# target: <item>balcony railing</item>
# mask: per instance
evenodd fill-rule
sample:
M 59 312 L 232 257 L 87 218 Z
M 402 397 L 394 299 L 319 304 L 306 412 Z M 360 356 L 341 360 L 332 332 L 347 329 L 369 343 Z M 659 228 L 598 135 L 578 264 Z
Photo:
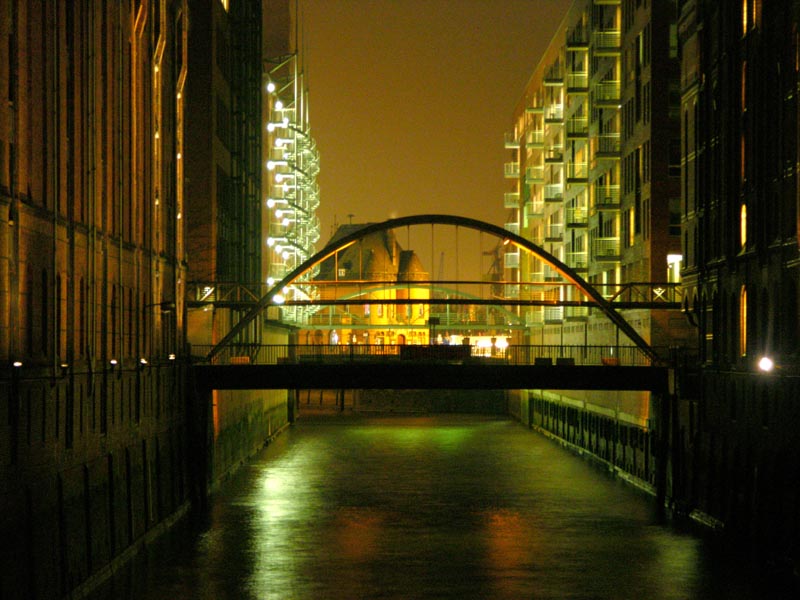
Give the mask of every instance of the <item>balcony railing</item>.
M 588 34 L 586 29 L 582 27 L 579 27 L 569 32 L 567 39 L 567 50 L 572 51 L 587 50 L 589 45 Z
M 588 72 L 573 72 L 566 75 L 567 87 L 569 92 L 579 92 L 588 89 Z
M 587 319 L 589 315 L 589 307 L 570 306 L 565 307 L 565 316 L 567 320 L 580 320 Z
M 571 138 L 585 138 L 588 134 L 588 119 L 585 117 L 573 117 L 567 120 L 567 135 Z
M 592 89 L 593 99 L 596 104 L 604 106 L 613 105 L 618 105 L 620 100 L 620 81 L 602 81 L 595 84 Z
M 545 151 L 544 156 L 546 163 L 559 163 L 563 161 L 563 154 L 561 150 L 555 149 L 549 149 Z
M 546 226 L 545 237 L 545 242 L 558 242 L 562 241 L 563 237 L 564 228 L 563 224 L 549 224 Z
M 585 181 L 588 177 L 588 164 L 585 162 L 571 162 L 567 164 L 567 179 L 575 181 Z
M 566 221 L 569 226 L 584 226 L 588 224 L 588 211 L 586 207 L 568 207 L 566 210 Z
M 559 202 L 563 200 L 563 184 L 559 183 L 555 183 L 553 184 L 548 184 L 544 186 L 544 192 L 545 202 Z
M 563 321 L 564 307 L 560 306 L 551 307 L 547 305 L 544 309 L 544 319 L 545 323 L 557 323 Z
M 520 195 L 519 196 L 519 192 L 506 192 L 504 195 L 504 208 L 518 208 Z
M 584 251 L 585 252 L 570 252 L 566 253 L 566 264 L 570 267 L 578 271 L 585 271 L 588 267 L 588 253 Z
M 519 233 L 519 223 L 517 222 L 508 222 L 504 224 L 504 229 L 509 232 L 518 235 Z
M 562 104 L 553 104 L 545 107 L 545 120 L 548 122 L 559 122 L 563 121 L 564 116 Z
M 552 65 L 545 75 L 543 81 L 544 85 L 548 86 L 563 85 L 563 81 L 564 75 L 562 67 L 560 63 L 555 63 L 557 64 Z
M 504 255 L 504 267 L 510 269 L 515 269 L 519 268 L 520 262 L 520 252 L 506 252 Z
M 512 149 L 519 148 L 519 138 L 515 134 L 506 132 L 504 135 L 504 140 L 505 148 Z
M 544 142 L 544 132 L 541 130 L 531 130 L 526 132 L 525 138 L 527 147 L 541 147 Z
M 504 168 L 505 178 L 517 179 L 520 175 L 520 166 L 518 162 L 508 162 L 510 163 L 505 163 Z
M 602 133 L 597 136 L 596 155 L 600 157 L 619 157 L 621 150 L 621 137 L 619 132 L 615 132 L 613 133 Z
M 614 261 L 619 260 L 620 254 L 620 241 L 619 237 L 615 237 L 611 238 L 598 238 L 594 239 L 592 244 L 593 254 L 593 258 L 597 261 Z
M 591 41 L 593 48 L 596 53 L 611 52 L 619 52 L 621 40 L 621 36 L 620 32 L 617 28 L 616 30 L 596 30 L 591 33 Z
M 544 166 L 531 166 L 526 168 L 526 183 L 543 183 L 544 179 Z
M 620 185 L 609 185 L 607 186 L 598 186 L 594 187 L 594 210 L 618 210 L 620 207 Z
M 544 214 L 544 204 L 542 201 L 534 200 L 535 201 L 530 201 L 525 204 L 525 215 L 527 219 L 534 219 L 542 217 Z

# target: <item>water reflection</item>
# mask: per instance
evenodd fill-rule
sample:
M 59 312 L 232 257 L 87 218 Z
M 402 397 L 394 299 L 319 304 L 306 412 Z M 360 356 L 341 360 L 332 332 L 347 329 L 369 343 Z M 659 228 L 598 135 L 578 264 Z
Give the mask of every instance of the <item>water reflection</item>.
M 663 526 L 654 518 L 652 500 L 556 445 L 509 421 L 470 417 L 357 419 L 349 422 L 300 421 L 243 470 L 214 499 L 207 523 L 200 527 L 185 526 L 140 557 L 97 596 L 105 598 L 251 598 L 255 599 L 454 598 L 609 598 L 634 599 L 778 598 L 779 591 L 768 588 L 755 572 L 729 560 L 701 537 Z

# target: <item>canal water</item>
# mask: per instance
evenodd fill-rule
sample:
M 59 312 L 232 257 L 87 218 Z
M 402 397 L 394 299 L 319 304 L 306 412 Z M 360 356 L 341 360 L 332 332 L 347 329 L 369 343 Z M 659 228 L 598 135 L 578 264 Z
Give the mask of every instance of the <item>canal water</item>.
M 93 595 L 98 599 L 286 599 L 309 600 L 342 599 L 731 599 L 788 597 L 748 562 L 728 555 L 718 542 L 658 521 L 652 498 L 611 476 L 608 472 L 513 421 L 489 418 L 449 416 L 376 418 L 302 418 L 237 473 L 213 499 L 206 518 L 187 521 L 146 550 Z

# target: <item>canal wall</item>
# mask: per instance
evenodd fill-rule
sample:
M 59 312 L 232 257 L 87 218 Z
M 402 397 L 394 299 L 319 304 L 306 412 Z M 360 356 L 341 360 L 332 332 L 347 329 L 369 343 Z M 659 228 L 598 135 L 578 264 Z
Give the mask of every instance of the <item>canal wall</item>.
M 442 414 L 457 413 L 503 415 L 507 413 L 506 391 L 502 390 L 437 390 L 349 389 L 347 390 L 301 390 L 297 392 L 297 405 L 300 416 L 303 412 L 336 411 L 344 411 L 361 413 L 404 414 Z
M 285 390 L 216 390 L 211 397 L 211 405 L 213 432 L 211 469 L 209 475 L 210 491 L 214 490 L 249 458 L 264 447 L 270 440 L 289 424 L 288 401 L 289 393 Z
M 118 563 L 189 509 L 189 478 L 187 470 L 184 367 L 176 361 L 166 360 L 145 365 L 125 363 L 98 369 L 98 365 L 83 361 L 56 371 L 47 367 L 24 366 L 0 381 L 0 397 L 7 398 L 0 421 L 0 597 L 8 599 L 79 597 L 108 575 Z
M 508 414 L 530 428 L 556 439 L 581 454 L 586 453 L 638 487 L 655 494 L 657 473 L 655 460 L 657 439 L 647 416 L 649 412 L 634 414 L 618 408 L 647 405 L 648 399 L 637 393 L 609 392 L 592 392 L 594 399 L 579 391 L 559 393 L 545 390 L 517 390 L 508 392 Z

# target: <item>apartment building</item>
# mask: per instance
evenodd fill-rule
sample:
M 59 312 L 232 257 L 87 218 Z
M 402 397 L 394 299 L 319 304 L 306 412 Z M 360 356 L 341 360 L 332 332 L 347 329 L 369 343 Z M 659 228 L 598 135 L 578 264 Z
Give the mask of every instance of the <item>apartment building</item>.
M 680 184 L 679 69 L 676 27 L 677 3 L 642 0 L 575 0 L 527 84 L 513 117 L 513 130 L 506 135 L 506 145 L 513 155 L 504 172 L 510 185 L 504 201 L 509 213 L 507 227 L 541 246 L 598 289 L 609 300 L 624 298 L 650 302 L 676 295 L 680 261 Z M 589 307 L 552 305 L 525 308 L 531 343 L 619 344 L 615 328 Z M 506 254 L 507 279 L 517 282 L 522 299 L 561 301 L 581 300 L 578 292 L 547 264 L 515 251 Z M 647 308 L 625 310 L 625 317 L 652 346 L 666 346 L 689 338 L 688 325 L 676 313 Z

